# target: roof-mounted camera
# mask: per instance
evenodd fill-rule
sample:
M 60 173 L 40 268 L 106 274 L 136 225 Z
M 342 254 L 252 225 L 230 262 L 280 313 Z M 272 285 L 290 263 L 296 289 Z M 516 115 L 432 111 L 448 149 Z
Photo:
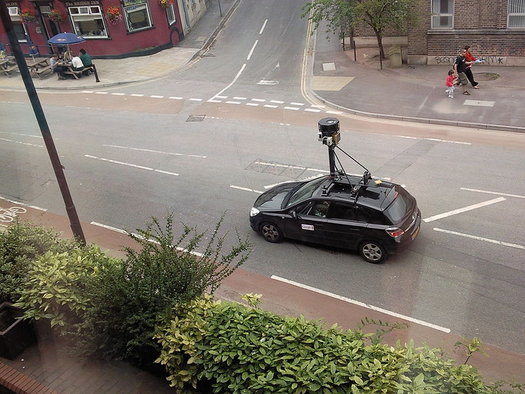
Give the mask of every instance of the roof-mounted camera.
M 319 130 L 318 135 L 318 140 L 324 144 L 330 147 L 335 146 L 339 143 L 340 139 L 339 126 L 339 119 L 327 117 L 322 119 L 318 122 L 318 126 Z

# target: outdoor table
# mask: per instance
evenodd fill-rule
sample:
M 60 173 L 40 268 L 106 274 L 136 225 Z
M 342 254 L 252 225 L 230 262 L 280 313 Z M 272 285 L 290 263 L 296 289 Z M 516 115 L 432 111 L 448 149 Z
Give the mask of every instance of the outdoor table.
M 0 69 L 4 74 L 9 76 L 11 71 L 17 70 L 17 66 L 14 57 L 8 56 L 0 60 Z
M 49 68 L 50 70 L 50 65 L 48 62 L 47 58 L 41 58 L 37 59 L 29 60 L 26 62 L 30 72 L 33 76 L 37 75 L 40 76 L 42 70 L 45 69 Z

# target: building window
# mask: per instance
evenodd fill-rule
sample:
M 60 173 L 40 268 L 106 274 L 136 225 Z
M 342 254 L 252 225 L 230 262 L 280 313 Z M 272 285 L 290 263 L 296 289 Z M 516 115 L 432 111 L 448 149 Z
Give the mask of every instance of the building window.
M 453 0 L 431 0 L 432 4 L 431 27 L 433 29 L 453 29 Z
M 27 32 L 25 24 L 22 23 L 19 11 L 19 7 L 8 7 L 9 14 L 12 22 L 14 31 L 19 42 L 27 42 L 27 37 L 26 39 Z
M 510 28 L 525 28 L 525 0 L 508 0 L 508 21 L 507 26 Z
M 77 34 L 82 36 L 87 39 L 92 38 L 108 38 L 100 6 L 81 6 L 79 7 L 69 7 L 69 12 L 76 35 Z
M 130 2 L 125 1 L 124 8 L 127 26 L 129 32 L 140 30 L 152 27 L 151 18 L 149 12 L 149 8 L 147 2 L 142 2 L 131 5 L 125 5 Z
M 173 3 L 166 8 L 166 12 L 169 25 L 171 25 L 176 22 L 175 11 Z

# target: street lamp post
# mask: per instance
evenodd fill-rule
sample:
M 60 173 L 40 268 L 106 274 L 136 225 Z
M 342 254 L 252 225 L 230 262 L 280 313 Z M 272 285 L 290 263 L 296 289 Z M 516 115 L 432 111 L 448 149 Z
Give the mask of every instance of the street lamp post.
M 81 244 L 85 245 L 86 243 L 79 219 L 71 196 L 59 157 L 50 132 L 49 127 L 30 74 L 13 27 L 5 0 L 0 2 L 0 16 L 6 31 L 20 72 L 42 134 L 64 201 L 69 219 L 71 228 L 74 236 Z

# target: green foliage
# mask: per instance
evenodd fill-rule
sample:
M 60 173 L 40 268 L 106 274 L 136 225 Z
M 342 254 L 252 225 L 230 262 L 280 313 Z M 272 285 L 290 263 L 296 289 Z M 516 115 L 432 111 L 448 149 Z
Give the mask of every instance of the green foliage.
M 184 226 L 182 233 L 176 240 L 174 235 L 172 213 L 166 219 L 164 226 L 154 217 L 145 230 L 137 230 L 139 235 L 131 235 L 140 245 L 139 251 L 127 248 L 127 258 L 117 264 L 107 264 L 100 269 L 96 279 L 90 286 L 89 292 L 92 304 L 85 317 L 82 327 L 83 336 L 88 340 L 82 342 L 85 354 L 100 354 L 105 357 L 115 359 L 127 359 L 138 365 L 147 365 L 152 363 L 160 352 L 160 347 L 153 337 L 156 327 L 165 315 L 171 315 L 175 306 L 180 303 L 186 303 L 202 295 L 206 290 L 213 292 L 227 276 L 247 259 L 250 248 L 246 241 L 238 240 L 238 244 L 233 246 L 227 254 L 222 254 L 224 239 L 218 237 L 222 220 L 217 224 L 202 254 L 193 253 L 198 247 L 206 233 L 195 233 L 194 229 Z
M 404 329 L 409 327 L 408 323 L 403 323 L 395 322 L 397 323 L 386 322 L 379 320 L 374 320 L 367 317 L 361 320 L 357 327 L 358 330 L 363 330 L 367 326 L 376 326 L 376 331 L 373 333 L 364 335 L 370 340 L 371 344 L 375 345 L 381 343 L 385 335 L 391 332 L 396 329 Z
M 464 338 L 461 340 L 456 342 L 454 346 L 457 348 L 464 348 L 466 357 L 464 364 L 467 364 L 470 358 L 473 354 L 477 352 L 481 352 L 484 353 L 481 348 L 481 342 L 478 338 L 474 337 L 469 341 L 468 339 Z
M 210 295 L 204 295 L 188 303 L 180 304 L 174 308 L 174 317 L 171 321 L 167 321 L 155 336 L 161 346 L 161 354 L 155 362 L 165 366 L 168 373 L 168 380 L 171 386 L 180 389 L 190 386 L 197 389 L 197 374 L 198 370 L 194 361 L 194 357 L 196 353 L 196 344 L 202 341 L 203 337 L 206 333 L 206 322 L 211 309 L 218 305 L 219 301 L 214 301 Z
M 341 330 L 334 326 L 328 329 L 302 318 L 286 318 L 255 308 L 249 308 L 233 303 L 212 304 L 208 302 L 191 307 L 182 320 L 164 327 L 161 334 L 162 356 L 158 359 L 165 365 L 170 365 L 169 381 L 181 390 L 188 381 L 194 388 L 196 379 L 210 381 L 213 392 L 246 393 L 260 392 L 269 393 L 360 393 L 364 392 L 385 393 L 503 393 L 502 385 L 485 385 L 475 368 L 468 365 L 455 365 L 454 361 L 443 359 L 439 349 L 415 348 L 413 344 L 390 346 L 378 343 L 368 344 L 367 336 L 360 331 Z
M 337 34 L 341 39 L 345 33 L 349 33 L 352 25 L 352 4 L 350 0 L 314 0 L 304 5 L 301 17 L 307 17 L 313 23 L 313 30 L 317 30 L 322 22 L 326 20 L 326 33 Z
M 90 302 L 87 284 L 91 278 L 95 277 L 99 266 L 114 261 L 95 246 L 82 247 L 78 246 L 68 252 L 58 253 L 48 252 L 36 260 L 29 264 L 25 282 L 22 287 L 20 299 L 15 305 L 24 310 L 24 318 L 33 318 L 37 320 L 44 318 L 50 319 L 52 327 L 58 326 L 66 330 L 73 328 L 82 318 L 90 306 Z
M 49 251 L 60 253 L 71 249 L 75 246 L 74 242 L 61 240 L 56 233 L 43 228 L 17 222 L 8 227 L 6 231 L 0 233 L 0 300 L 5 301 L 16 302 L 20 295 L 20 289 L 22 288 L 29 264 L 33 261 Z

